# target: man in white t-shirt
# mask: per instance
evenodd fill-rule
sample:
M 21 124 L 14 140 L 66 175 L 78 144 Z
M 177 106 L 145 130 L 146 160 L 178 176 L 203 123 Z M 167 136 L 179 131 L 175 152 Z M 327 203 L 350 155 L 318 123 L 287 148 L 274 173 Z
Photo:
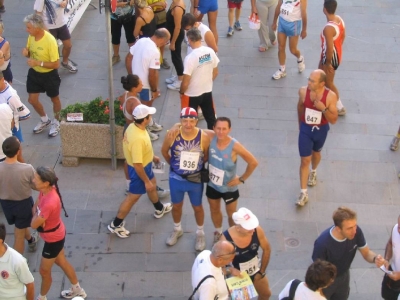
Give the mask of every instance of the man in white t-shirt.
M 62 55 L 62 59 L 61 66 L 68 70 L 71 73 L 76 73 L 78 70 L 76 66 L 69 61 L 69 57 L 72 49 L 71 37 L 64 14 L 64 11 L 68 3 L 68 0 L 35 0 L 34 7 L 35 13 L 41 15 L 43 19 L 45 25 L 50 33 L 57 39 L 61 40 L 63 44 Z
M 293 300 L 324 300 L 328 299 L 323 295 L 322 289 L 327 287 L 332 284 L 336 276 L 337 271 L 335 265 L 332 264 L 326 261 L 316 260 L 309 267 L 306 273 L 305 282 L 300 282 L 295 290 L 294 296 Z M 290 291 L 292 284 L 295 284 L 295 280 L 291 280 L 279 294 L 279 300 L 289 297 Z
M 160 53 L 158 48 L 166 45 L 170 39 L 170 35 L 167 29 L 161 28 L 155 31 L 154 35 L 150 38 L 140 38 L 131 48 L 125 59 L 125 63 L 128 74 L 135 74 L 142 80 L 143 88 L 139 95 L 142 104 L 151 107 L 155 99 L 161 95 L 158 89 L 160 62 Z M 147 128 L 152 141 L 156 140 L 159 138 L 158 134 L 151 133 L 154 132 L 160 131 L 164 128 L 152 119 Z
M 0 104 L 0 144 L 2 144 L 5 139 L 11 136 L 12 136 L 12 129 L 14 126 L 14 120 L 13 113 L 11 109 L 8 104 L 4 103 Z M 4 161 L 6 157 L 1 148 L 0 146 L 0 162 Z
M 0 294 L 0 298 L 4 300 L 10 299 L 15 300 L 34 300 L 34 279 L 29 269 L 26 259 L 19 253 L 10 247 L 5 243 L 6 231 L 4 224 L 0 224 Z M 26 293 L 24 292 L 26 287 Z
M 201 107 L 208 129 L 212 130 L 216 120 L 212 94 L 213 81 L 218 76 L 218 66 L 219 60 L 214 50 L 208 47 L 202 46 L 201 42 L 202 38 L 201 33 L 197 28 L 192 28 L 187 32 L 188 42 L 193 51 L 188 55 L 186 57 L 184 61 L 184 74 L 180 90 L 181 98 L 181 108 L 188 107 L 193 107 L 196 111 L 198 107 Z
M 199 300 L 211 300 L 215 299 L 222 300 L 229 300 L 229 295 L 228 290 L 225 282 L 224 273 L 223 267 L 231 263 L 235 255 L 236 249 L 234 245 L 227 241 L 220 241 L 215 243 L 211 251 L 207 250 L 202 251 L 196 258 L 192 268 L 192 284 L 193 290 L 198 289 L 194 295 L 194 299 Z M 213 276 L 203 281 L 203 283 L 199 286 L 200 281 L 209 275 Z M 237 277 L 238 274 L 231 274 Z

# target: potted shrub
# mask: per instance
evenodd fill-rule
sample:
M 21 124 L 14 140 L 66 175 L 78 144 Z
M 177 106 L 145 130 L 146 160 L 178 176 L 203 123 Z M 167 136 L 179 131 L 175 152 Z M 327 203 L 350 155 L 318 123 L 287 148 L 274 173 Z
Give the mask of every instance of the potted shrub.
M 111 137 L 109 121 L 109 100 L 104 100 L 100 97 L 97 98 L 89 102 L 71 104 L 62 109 L 60 115 L 62 120 L 60 126 L 61 145 L 63 158 L 62 160 L 63 166 L 79 166 L 79 158 L 111 158 Z M 124 159 L 122 147 L 123 129 L 125 121 L 119 100 L 114 100 L 116 132 L 116 151 L 117 159 Z M 67 122 L 67 113 L 83 113 L 83 122 Z

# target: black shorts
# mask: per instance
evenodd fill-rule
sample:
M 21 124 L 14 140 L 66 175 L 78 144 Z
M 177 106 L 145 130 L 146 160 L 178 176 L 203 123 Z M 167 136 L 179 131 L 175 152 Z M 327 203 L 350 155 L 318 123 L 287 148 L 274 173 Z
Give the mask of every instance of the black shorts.
M 206 192 L 206 196 L 210 199 L 214 199 L 214 200 L 222 198 L 226 204 L 229 204 L 234 202 L 238 200 L 239 196 L 239 190 L 238 190 L 231 192 L 221 193 L 213 188 L 211 186 L 207 185 Z
M 58 73 L 58 70 L 56 69 L 46 73 L 41 73 L 36 71 L 31 67 L 28 72 L 26 87 L 27 85 L 27 93 L 29 94 L 42 93 L 46 93 L 47 96 L 51 98 L 59 96 L 59 90 L 61 79 Z
M 64 26 L 57 28 L 53 29 L 49 29 L 49 31 L 55 38 L 60 40 L 63 41 L 71 39 L 71 36 L 68 28 L 67 25 L 64 25 Z
M 31 226 L 32 214 L 32 208 L 34 203 L 32 197 L 22 200 L 16 201 L 18 200 L 0 200 L 1 205 L 6 218 L 9 225 L 15 225 L 15 227 L 19 229 L 23 229 L 27 228 Z
M 3 76 L 4 78 L 7 82 L 12 83 L 13 77 L 13 75 L 11 69 L 11 61 L 10 61 L 7 67 L 3 72 L 2 70 Z
M 42 252 L 42 257 L 48 259 L 56 258 L 60 252 L 61 252 L 64 247 L 65 241 L 65 236 L 62 240 L 55 242 L 51 243 L 45 242 Z

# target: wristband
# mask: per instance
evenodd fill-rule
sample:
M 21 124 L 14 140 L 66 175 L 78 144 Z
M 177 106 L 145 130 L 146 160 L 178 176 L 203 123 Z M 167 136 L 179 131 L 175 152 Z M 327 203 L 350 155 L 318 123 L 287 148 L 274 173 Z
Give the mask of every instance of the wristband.
M 377 256 L 374 256 L 373 261 L 374 264 Z
M 258 273 L 262 276 L 260 277 L 263 278 L 266 276 L 266 272 L 262 273 L 261 271 L 256 272 Z

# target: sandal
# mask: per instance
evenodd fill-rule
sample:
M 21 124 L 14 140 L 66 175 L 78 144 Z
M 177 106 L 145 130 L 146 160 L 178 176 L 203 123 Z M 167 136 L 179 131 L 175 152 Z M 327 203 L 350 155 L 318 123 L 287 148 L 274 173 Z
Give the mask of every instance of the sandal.
M 260 51 L 258 52 L 266 52 L 267 50 L 267 48 L 262 46 L 259 46 L 258 50 Z

